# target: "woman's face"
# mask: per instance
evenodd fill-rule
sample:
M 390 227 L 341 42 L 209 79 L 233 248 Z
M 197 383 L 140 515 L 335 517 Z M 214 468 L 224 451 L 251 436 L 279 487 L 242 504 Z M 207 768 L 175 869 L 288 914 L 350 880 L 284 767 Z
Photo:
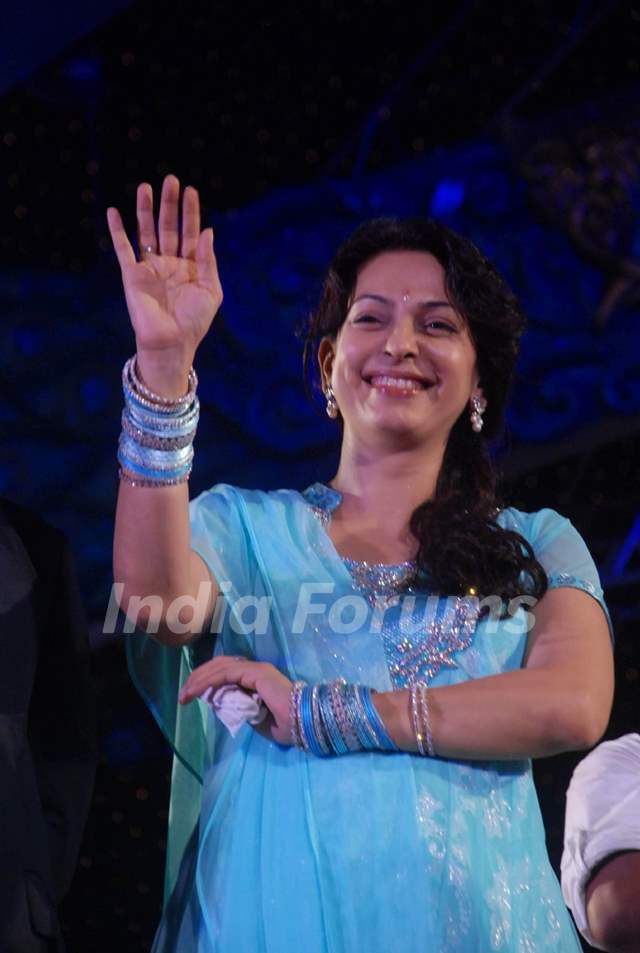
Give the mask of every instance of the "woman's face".
M 438 434 L 446 442 L 449 432 L 474 395 L 482 396 L 478 383 L 475 349 L 465 322 L 448 301 L 444 270 L 436 258 L 427 252 L 402 250 L 380 253 L 361 268 L 346 318 L 333 343 L 326 337 L 320 344 L 319 355 L 324 387 L 330 382 L 347 431 L 365 437 L 373 432 L 414 438 L 418 442 Z

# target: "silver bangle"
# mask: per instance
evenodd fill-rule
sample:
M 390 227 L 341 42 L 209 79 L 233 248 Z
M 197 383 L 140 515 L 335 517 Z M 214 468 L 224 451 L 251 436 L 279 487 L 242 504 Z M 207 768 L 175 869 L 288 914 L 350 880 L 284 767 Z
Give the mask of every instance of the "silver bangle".
M 123 383 L 127 384 L 140 399 L 149 402 L 157 408 L 165 408 L 169 411 L 174 411 L 181 407 L 189 404 L 193 401 L 198 382 L 195 370 L 192 366 L 188 373 L 188 389 L 187 393 L 177 398 L 166 398 L 156 394 L 147 387 L 140 378 L 137 363 L 137 353 L 125 363 L 123 370 Z
M 409 700 L 409 705 L 413 728 L 419 754 L 425 756 L 426 753 L 424 748 L 418 710 L 417 695 L 417 683 L 413 683 L 410 687 Z
M 343 694 L 343 689 L 346 685 L 346 681 L 340 677 L 331 685 L 331 697 L 333 710 L 338 728 L 345 744 L 350 751 L 358 751 L 362 750 L 362 745 L 354 730 L 347 708 Z
M 298 680 L 293 683 L 290 698 L 290 711 L 291 733 L 293 744 L 296 748 L 303 750 L 309 750 L 303 735 L 302 730 L 299 707 L 301 692 L 306 683 L 302 680 Z
M 428 696 L 429 689 L 426 683 L 419 683 L 419 696 L 422 719 L 423 732 L 426 742 L 427 756 L 434 757 L 435 753 L 431 728 L 431 723 Z

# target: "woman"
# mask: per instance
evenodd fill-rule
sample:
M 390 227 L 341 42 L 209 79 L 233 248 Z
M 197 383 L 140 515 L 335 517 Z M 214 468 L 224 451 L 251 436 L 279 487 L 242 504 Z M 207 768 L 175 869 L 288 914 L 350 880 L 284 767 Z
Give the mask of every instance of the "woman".
M 595 566 L 572 524 L 550 509 L 531 514 L 498 507 L 485 442 L 499 426 L 524 322 L 513 297 L 492 267 L 470 243 L 436 223 L 380 221 L 365 224 L 338 250 L 308 332 L 306 358 L 315 346 L 328 412 L 343 429 L 337 475 L 304 491 L 263 492 L 218 485 L 188 505 L 187 482 L 197 410 L 192 360 L 222 300 L 210 230 L 201 232 L 197 192 L 185 189 L 179 233 L 179 182 L 170 176 L 164 182 L 156 231 L 150 185 L 139 186 L 137 206 L 142 261 L 137 261 L 114 208 L 107 213 L 136 337 L 137 362 L 125 370 L 125 408 L 115 546 L 115 579 L 124 583 L 123 608 L 136 596 L 162 596 L 155 637 L 130 644 L 133 674 L 175 749 L 165 912 L 153 948 L 158 951 L 385 951 L 411 948 L 432 951 L 575 951 L 581 949 L 548 861 L 529 759 L 594 745 L 606 726 L 612 697 L 612 659 L 606 612 Z M 266 722 L 229 734 L 199 697 L 228 683 L 259 694 L 269 710 Z M 212 628 L 219 632 L 214 648 L 197 634 Z

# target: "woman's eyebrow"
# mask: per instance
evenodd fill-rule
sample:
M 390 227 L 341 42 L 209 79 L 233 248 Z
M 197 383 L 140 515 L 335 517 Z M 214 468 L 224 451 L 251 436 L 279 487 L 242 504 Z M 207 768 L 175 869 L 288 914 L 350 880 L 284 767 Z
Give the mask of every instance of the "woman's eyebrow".
M 363 299 L 371 299 L 387 305 L 392 305 L 394 301 L 381 295 L 372 293 L 362 293 L 351 303 L 354 304 Z M 434 299 L 432 300 L 416 302 L 419 307 L 427 309 L 444 306 L 453 309 L 453 305 L 448 301 L 444 300 L 438 300 Z

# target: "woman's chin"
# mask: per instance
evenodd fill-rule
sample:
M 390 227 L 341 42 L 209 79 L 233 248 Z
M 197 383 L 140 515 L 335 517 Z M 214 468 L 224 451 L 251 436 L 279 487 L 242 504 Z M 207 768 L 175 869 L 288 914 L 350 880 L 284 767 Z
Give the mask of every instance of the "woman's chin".
M 425 415 L 405 412 L 387 412 L 372 415 L 367 422 L 368 426 L 377 434 L 386 434 L 390 437 L 402 438 L 420 442 L 429 436 L 433 429 L 425 419 Z

